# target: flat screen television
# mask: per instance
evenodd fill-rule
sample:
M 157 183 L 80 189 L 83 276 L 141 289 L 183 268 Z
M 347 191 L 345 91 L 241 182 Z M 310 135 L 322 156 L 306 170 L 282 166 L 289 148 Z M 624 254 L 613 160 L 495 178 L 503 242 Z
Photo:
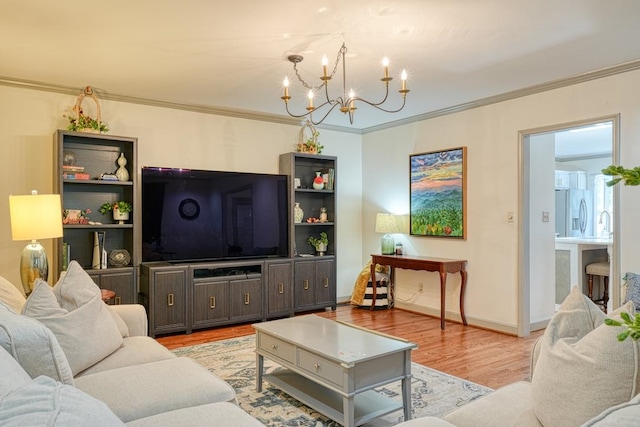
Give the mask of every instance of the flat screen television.
M 285 257 L 289 256 L 289 229 L 288 176 L 283 175 L 150 167 L 142 167 L 142 262 L 160 261 L 186 262 Z

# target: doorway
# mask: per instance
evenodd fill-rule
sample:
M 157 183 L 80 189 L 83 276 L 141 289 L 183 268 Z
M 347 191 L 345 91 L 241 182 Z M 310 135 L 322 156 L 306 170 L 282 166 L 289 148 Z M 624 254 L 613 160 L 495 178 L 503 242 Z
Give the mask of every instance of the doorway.
M 620 282 L 619 262 L 617 254 L 619 242 L 617 231 L 619 227 L 618 191 L 614 188 L 608 201 L 602 188 L 608 179 L 598 176 L 601 169 L 609 165 L 618 163 L 618 134 L 619 118 L 617 115 L 520 131 L 520 232 L 519 257 L 518 336 L 527 336 L 531 331 L 544 328 L 555 312 L 557 300 L 566 289 L 556 292 L 556 252 L 557 242 L 572 243 L 604 243 L 605 232 L 611 243 L 605 245 L 604 257 L 610 256 L 611 266 L 610 294 L 614 309 L 620 303 L 620 289 L 615 284 Z M 571 189 L 579 188 L 584 190 L 585 203 L 580 207 L 586 211 L 569 212 L 566 218 L 559 219 L 563 212 L 556 211 L 556 190 L 568 190 L 561 193 L 567 197 Z M 564 286 L 581 285 L 582 281 L 581 267 L 574 256 L 571 276 L 566 277 Z M 596 249 L 600 246 L 586 245 L 579 248 Z M 556 238 L 557 232 L 566 234 Z M 558 228 L 565 223 L 564 229 Z

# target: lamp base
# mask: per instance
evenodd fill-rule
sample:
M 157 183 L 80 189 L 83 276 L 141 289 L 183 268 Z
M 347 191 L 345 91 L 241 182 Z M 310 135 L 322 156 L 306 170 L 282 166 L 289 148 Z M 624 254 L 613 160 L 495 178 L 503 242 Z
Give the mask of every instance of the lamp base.
M 33 240 L 25 247 L 22 253 L 20 263 L 20 274 L 23 288 L 27 297 L 33 290 L 35 280 L 39 278 L 45 281 L 48 279 L 48 263 L 46 253 L 43 246 L 38 242 Z
M 387 233 L 387 234 L 383 235 L 382 239 L 381 240 L 381 254 L 384 255 L 390 255 L 395 253 L 395 244 L 394 239 L 392 235 Z

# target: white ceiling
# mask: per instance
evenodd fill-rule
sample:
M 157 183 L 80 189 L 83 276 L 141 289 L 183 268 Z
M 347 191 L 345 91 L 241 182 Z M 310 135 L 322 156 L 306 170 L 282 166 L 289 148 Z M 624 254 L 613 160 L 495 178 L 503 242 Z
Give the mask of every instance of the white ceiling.
M 283 76 L 288 75 L 292 82 L 292 109 L 304 110 L 304 93 L 295 90 L 295 76 L 286 57 L 294 52 L 305 57 L 299 68 L 308 81 L 321 74 L 320 58 L 326 53 L 332 63 L 343 41 L 348 47 L 347 71 L 350 83 L 361 97 L 374 100 L 381 96 L 382 56 L 389 56 L 394 83 L 389 109 L 399 104 L 397 88 L 399 72 L 405 67 L 409 74 L 407 107 L 398 114 L 381 113 L 361 104 L 352 127 L 345 115 L 334 111 L 324 123 L 359 130 L 378 126 L 545 83 L 567 78 L 640 59 L 640 1 L 636 0 L 312 0 L 214 0 L 55 0 L 0 0 L 0 81 L 36 82 L 67 88 L 80 88 L 91 84 L 101 96 L 122 96 L 262 115 L 287 117 L 281 100 Z M 341 91 L 338 78 L 331 84 Z

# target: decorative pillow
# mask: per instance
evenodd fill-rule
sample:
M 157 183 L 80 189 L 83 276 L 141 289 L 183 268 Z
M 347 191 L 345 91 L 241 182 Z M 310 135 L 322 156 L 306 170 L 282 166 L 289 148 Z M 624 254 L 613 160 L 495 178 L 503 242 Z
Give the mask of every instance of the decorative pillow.
M 20 312 L 25 302 L 25 298 L 21 292 L 10 282 L 4 278 L 0 276 L 0 301 L 4 303 L 11 308 L 17 313 Z
M 6 395 L 0 399 L 0 425 L 7 427 L 16 426 L 42 426 L 81 427 L 124 426 L 121 420 L 108 408 L 106 404 L 71 386 L 58 383 L 52 379 L 44 376 L 40 376 Z
M 639 369 L 639 343 L 630 339 L 619 343 L 616 338 L 621 328 L 608 326 L 603 323 L 605 316 L 591 300 L 574 287 L 556 314 L 551 320 L 544 333 L 539 356 L 532 379 L 531 392 L 533 407 L 536 416 L 545 427 L 567 426 L 567 420 L 572 420 L 573 425 L 580 425 L 610 407 L 630 400 L 636 393 L 640 386 Z M 634 314 L 633 304 L 626 304 L 610 316 L 619 318 L 619 313 L 623 310 Z
M 67 384 L 73 385 L 74 381 L 69 364 L 61 347 L 52 332 L 41 323 L 34 319 L 17 314 L 0 302 L 0 346 L 4 348 L 22 367 L 32 379 L 42 374 Z
M 117 326 L 120 333 L 123 338 L 130 336 L 130 333 L 127 325 L 120 315 L 110 306 L 108 304 L 107 306 L 112 317 Z
M 597 416 L 581 426 L 582 427 L 609 427 L 613 426 L 618 427 L 637 427 L 640 419 L 640 395 L 638 395 L 628 402 L 609 408 Z
M 625 302 L 632 301 L 636 309 L 636 310 L 640 310 L 640 275 L 631 272 L 627 272 L 624 278 L 626 281 L 626 288 Z
M 67 272 L 52 289 L 43 280 L 37 280 L 33 291 L 28 298 L 23 309 L 23 313 L 40 321 L 53 332 L 66 355 L 74 375 L 102 360 L 121 346 L 123 342 L 122 336 L 111 314 L 108 306 L 102 301 L 100 289 L 76 261 L 72 261 L 69 265 Z
M 32 380 L 22 367 L 18 363 L 4 348 L 0 348 L 0 399 L 5 395 L 14 390 L 26 384 Z

